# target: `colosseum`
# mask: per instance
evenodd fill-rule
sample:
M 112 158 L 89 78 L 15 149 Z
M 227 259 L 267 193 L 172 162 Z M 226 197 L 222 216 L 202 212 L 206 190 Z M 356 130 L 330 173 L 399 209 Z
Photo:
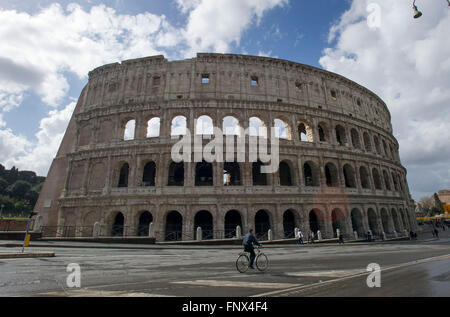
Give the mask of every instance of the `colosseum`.
M 324 239 L 335 238 L 338 231 L 350 238 L 363 237 L 369 230 L 376 236 L 398 236 L 417 228 L 406 178 L 406 170 L 400 163 L 398 142 L 392 134 L 391 118 L 386 104 L 371 91 L 342 76 L 303 64 L 273 58 L 228 54 L 197 54 L 196 58 L 170 62 L 163 56 L 155 56 L 102 66 L 89 73 L 89 81 L 81 94 L 58 152 L 52 164 L 35 209 L 40 212 L 43 234 L 49 236 L 82 237 L 144 237 L 152 236 L 158 241 L 169 241 L 234 238 L 249 228 L 254 228 L 259 239 L 285 239 L 294 237 L 295 227 L 305 232 L 312 230 Z M 220 128 L 228 135 L 234 135 L 238 129 L 278 127 L 279 167 L 275 173 L 261 174 L 262 162 L 232 160 L 209 162 L 175 162 L 170 154 L 173 147 L 189 130 L 204 136 L 210 126 Z M 275 137 L 266 133 L 266 139 Z

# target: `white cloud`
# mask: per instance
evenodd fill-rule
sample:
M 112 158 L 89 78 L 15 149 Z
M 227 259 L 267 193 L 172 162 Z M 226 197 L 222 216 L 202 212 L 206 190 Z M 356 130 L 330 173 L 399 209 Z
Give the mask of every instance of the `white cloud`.
M 419 20 L 412 19 L 411 0 L 393 1 L 366 1 L 353 1 L 351 7 L 330 30 L 329 41 L 334 46 L 325 50 L 320 62 L 325 69 L 341 74 L 363 85 L 378 94 L 387 104 L 391 112 L 394 133 L 400 144 L 400 152 L 403 163 L 407 167 L 410 188 L 415 199 L 419 199 L 424 193 L 428 195 L 441 189 L 450 187 L 448 167 L 450 163 L 450 130 L 447 125 L 450 120 L 450 41 L 448 41 L 448 31 L 450 27 L 450 12 L 445 4 L 423 1 L 419 8 L 424 14 Z M 369 13 L 366 9 L 368 3 L 378 3 L 381 8 L 381 23 L 379 28 L 369 28 L 366 19 Z

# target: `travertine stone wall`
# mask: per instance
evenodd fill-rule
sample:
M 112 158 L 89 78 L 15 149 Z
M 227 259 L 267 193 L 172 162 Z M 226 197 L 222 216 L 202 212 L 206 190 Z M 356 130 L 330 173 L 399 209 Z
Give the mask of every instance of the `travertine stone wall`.
M 44 226 L 93 226 L 96 221 L 103 224 L 104 235 L 108 235 L 118 213 L 124 215 L 125 235 L 137 235 L 140 217 L 144 211 L 150 212 L 158 240 L 163 240 L 167 229 L 167 214 L 176 210 L 182 217 L 183 240 L 194 238 L 195 215 L 205 209 L 212 217 L 215 238 L 222 238 L 227 213 L 233 209 L 239 212 L 244 230 L 254 226 L 257 211 L 264 210 L 276 238 L 284 238 L 286 229 L 286 211 L 290 211 L 296 226 L 307 232 L 311 226 L 311 217 L 316 217 L 322 236 L 332 238 L 337 226 L 349 237 L 356 231 L 361 235 L 369 230 L 388 233 L 416 229 L 413 207 L 406 179 L 406 169 L 401 165 L 397 142 L 392 133 L 391 118 L 387 107 L 381 99 L 369 90 L 341 76 L 309 66 L 278 59 L 240 55 L 198 54 L 196 59 L 169 62 L 162 55 L 102 66 L 89 73 L 89 82 L 81 95 L 58 154 L 53 163 L 36 207 L 43 217 Z M 269 128 L 276 119 L 284 120 L 290 132 L 290 138 L 280 140 L 280 160 L 289 164 L 292 186 L 281 186 L 279 172 L 269 176 L 268 186 L 253 186 L 251 163 L 239 163 L 241 182 L 239 186 L 223 186 L 223 163 L 213 163 L 214 186 L 195 187 L 195 163 L 184 163 L 184 187 L 168 186 L 171 147 L 177 141 L 171 139 L 171 123 L 176 116 L 185 116 L 189 131 L 195 131 L 195 120 L 203 114 L 212 118 L 214 126 L 222 127 L 223 117 L 234 116 L 242 128 L 248 128 L 250 117 L 259 117 Z M 144 186 L 142 178 L 144 167 L 149 161 L 156 164 L 155 186 Z M 151 118 L 160 118 L 160 137 L 147 139 L 147 123 Z M 135 138 L 124 141 L 125 124 L 131 120 L 136 120 Z M 121 167 L 126 163 L 129 167 L 127 187 L 118 187 Z M 305 162 L 312 168 L 314 186 L 310 186 L 305 176 Z M 305 126 L 308 141 L 301 141 L 298 128 L 302 122 Z M 328 179 L 333 179 L 333 186 L 327 186 Z

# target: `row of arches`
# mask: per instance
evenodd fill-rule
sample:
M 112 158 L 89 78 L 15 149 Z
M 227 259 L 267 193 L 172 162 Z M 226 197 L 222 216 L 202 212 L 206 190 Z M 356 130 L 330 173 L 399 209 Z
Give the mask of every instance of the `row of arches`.
M 394 160 L 398 158 L 398 150 L 394 144 L 384 139 L 379 135 L 372 135 L 367 131 L 360 132 L 356 127 L 347 129 L 343 124 L 337 124 L 330 130 L 326 122 L 320 122 L 315 128 L 307 121 L 302 119 L 297 122 L 296 133 L 300 142 L 321 142 L 334 143 L 341 146 L 351 146 L 356 149 L 381 155 Z M 287 120 L 282 118 L 275 118 L 272 125 L 275 129 L 275 136 L 280 139 L 293 140 L 293 130 Z M 195 133 L 198 135 L 214 135 L 214 125 L 212 117 L 206 115 L 202 115 L 197 118 L 195 122 Z M 250 136 L 255 136 L 268 137 L 268 127 L 262 118 L 255 116 L 249 118 L 248 124 Z M 241 125 L 239 121 L 235 116 L 229 115 L 222 118 L 222 130 L 224 135 L 239 135 Z M 176 136 L 185 135 L 187 130 L 187 117 L 179 115 L 171 119 L 170 136 Z M 135 139 L 136 130 L 136 119 L 129 118 L 124 120 L 122 127 L 122 138 L 126 141 Z M 146 138 L 155 138 L 160 136 L 161 125 L 161 121 L 159 117 L 153 117 L 147 121 L 146 134 Z M 335 130 L 332 134 L 331 130 Z
M 370 171 L 366 166 L 361 166 L 356 169 L 350 164 L 345 164 L 340 171 L 333 162 L 327 162 L 324 167 L 324 171 L 325 185 L 329 187 L 338 187 L 342 185 L 347 188 L 356 188 L 395 191 L 404 191 L 406 187 L 403 183 L 400 173 L 393 171 L 389 173 L 387 169 L 382 169 L 381 174 L 377 167 L 373 167 Z M 214 164 L 203 161 L 195 164 L 195 186 L 214 186 Z M 280 186 L 295 186 L 300 184 L 296 176 L 296 168 L 295 164 L 289 160 L 284 160 L 279 163 L 278 177 Z M 236 162 L 225 162 L 223 165 L 223 177 L 222 184 L 225 186 L 239 186 L 243 185 L 242 178 L 242 172 L 240 164 Z M 311 161 L 307 161 L 302 165 L 303 185 L 312 187 L 321 185 L 320 169 L 318 165 Z M 185 164 L 182 162 L 178 163 L 172 162 L 169 166 L 167 186 L 184 186 L 185 170 Z M 141 186 L 156 186 L 157 167 L 155 162 L 149 161 L 145 165 L 142 171 Z M 262 162 L 252 162 L 252 184 L 255 186 L 265 186 L 269 185 L 269 179 L 268 174 L 261 173 Z M 117 187 L 128 187 L 128 182 L 130 175 L 130 165 L 127 163 L 121 163 L 119 174 Z
M 325 238 L 336 237 L 338 228 L 346 236 L 353 236 L 355 231 L 359 237 L 364 237 L 367 231 L 371 230 L 374 235 L 391 234 L 395 232 L 400 233 L 411 228 L 407 210 L 392 208 L 390 212 L 384 207 L 378 212 L 369 207 L 365 213 L 358 208 L 354 208 L 348 213 L 338 208 L 333 209 L 330 216 L 318 208 L 314 208 L 305 214 L 300 213 L 293 209 L 288 209 L 283 212 L 282 221 L 282 232 L 275 237 L 283 239 L 294 238 L 295 228 L 316 233 L 320 230 Z M 183 233 L 184 220 L 182 214 L 175 210 L 168 212 L 164 220 L 164 233 L 162 237 L 164 241 L 197 240 L 197 227 L 202 229 L 202 240 L 206 240 L 218 238 L 236 238 L 236 226 L 245 228 L 244 218 L 240 211 L 232 209 L 225 214 L 223 221 L 223 228 L 217 228 L 217 219 L 214 219 L 213 214 L 207 210 L 201 210 L 196 213 L 193 219 L 193 226 L 190 233 Z M 277 227 L 270 211 L 262 209 L 255 213 L 252 224 L 246 224 L 254 228 L 255 233 L 258 239 L 266 240 L 269 229 L 273 230 Z M 149 236 L 149 226 L 153 221 L 153 216 L 148 210 L 140 213 L 136 231 L 138 236 Z M 124 236 L 125 217 L 120 211 L 115 215 L 111 230 L 111 236 Z

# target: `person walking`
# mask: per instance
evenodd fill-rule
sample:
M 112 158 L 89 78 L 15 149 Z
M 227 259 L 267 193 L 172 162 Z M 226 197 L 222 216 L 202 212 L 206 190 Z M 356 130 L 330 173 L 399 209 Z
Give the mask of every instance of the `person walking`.
M 344 237 L 342 232 L 340 232 L 339 237 L 339 244 L 344 244 Z
M 298 231 L 298 237 L 297 235 L 298 240 L 298 244 L 303 244 L 303 234 L 301 230 Z
M 248 233 L 243 237 L 243 240 L 244 252 L 249 252 L 250 254 L 250 263 L 249 268 L 254 269 L 253 265 L 256 257 L 253 244 L 260 246 L 260 244 L 257 239 L 254 235 L 253 233 L 253 229 L 250 229 Z

